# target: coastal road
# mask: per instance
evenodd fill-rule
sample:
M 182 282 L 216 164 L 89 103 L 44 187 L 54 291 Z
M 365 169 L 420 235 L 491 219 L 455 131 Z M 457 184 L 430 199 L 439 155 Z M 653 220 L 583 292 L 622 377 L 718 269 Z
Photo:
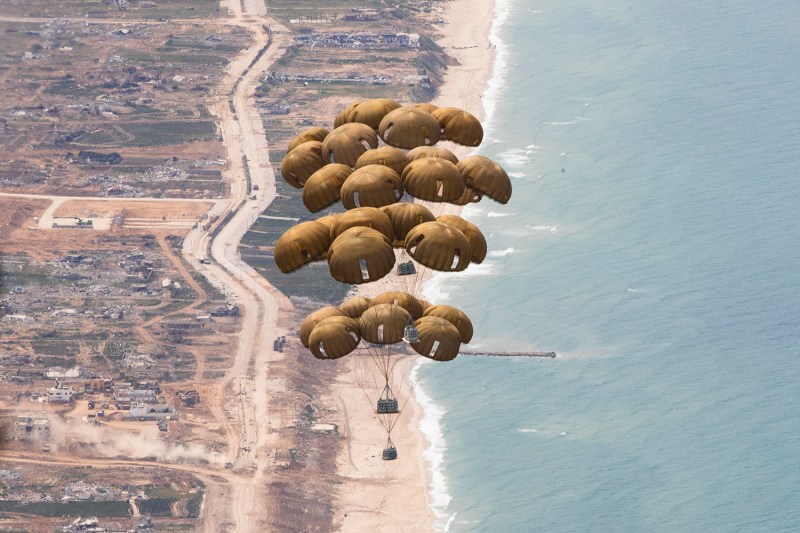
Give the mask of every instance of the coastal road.
M 208 533 L 265 531 L 264 516 L 257 516 L 264 498 L 275 445 L 266 387 L 269 364 L 283 355 L 272 351 L 272 340 L 280 334 L 277 328 L 278 308 L 289 305 L 287 300 L 239 257 L 238 244 L 247 230 L 275 197 L 274 173 L 269 160 L 265 132 L 253 98 L 256 83 L 264 71 L 285 52 L 288 41 L 286 29 L 267 17 L 263 2 L 249 0 L 242 5 L 237 1 L 221 6 L 228 7 L 240 24 L 251 29 L 254 44 L 232 61 L 213 110 L 220 123 L 228 158 L 228 167 L 224 173 L 230 185 L 231 197 L 225 204 L 216 206 L 219 223 L 206 231 L 201 228 L 193 229 L 184 241 L 183 256 L 213 284 L 238 303 L 243 312 L 239 343 L 230 367 L 219 384 L 213 409 L 222 426 L 227 442 L 227 458 L 237 472 L 251 472 L 250 478 L 239 477 L 224 486 L 208 486 L 201 530 Z M 213 258 L 213 264 L 202 264 L 199 259 Z

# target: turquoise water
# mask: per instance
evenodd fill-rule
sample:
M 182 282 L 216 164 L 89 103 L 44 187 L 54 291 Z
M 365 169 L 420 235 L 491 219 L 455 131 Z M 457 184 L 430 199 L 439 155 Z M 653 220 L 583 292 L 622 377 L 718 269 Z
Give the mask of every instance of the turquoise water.
M 452 532 L 607 531 L 800 531 L 800 393 L 800 190 L 798 168 L 800 153 L 800 59 L 800 3 L 785 1 L 754 2 L 513 1 L 499 2 L 498 73 L 487 95 L 487 138 L 479 152 L 501 163 L 513 177 L 514 195 L 506 207 L 486 200 L 464 212 L 486 233 L 491 257 L 460 275 L 438 277 L 425 296 L 462 307 L 473 319 L 476 331 L 473 348 L 557 350 L 557 360 L 510 360 L 461 357 L 449 364 L 423 364 L 419 371 L 423 393 L 433 403 L 425 429 L 442 431 L 428 457 L 437 460 L 434 502 L 440 529 Z

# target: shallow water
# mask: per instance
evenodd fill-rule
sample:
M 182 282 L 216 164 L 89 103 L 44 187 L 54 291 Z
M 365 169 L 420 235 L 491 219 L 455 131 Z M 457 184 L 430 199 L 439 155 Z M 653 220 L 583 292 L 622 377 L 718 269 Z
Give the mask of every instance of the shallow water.
M 800 92 L 799 33 L 800 5 L 785 1 L 676 4 L 568 1 L 500 2 L 509 14 L 497 32 L 500 71 L 487 95 L 487 137 L 479 152 L 501 163 L 513 178 L 514 196 L 505 207 L 487 200 L 464 211 L 487 235 L 490 253 L 485 262 L 458 275 L 439 276 L 426 290 L 426 298 L 459 306 L 473 319 L 476 332 L 472 347 L 558 351 L 557 360 L 511 360 L 461 357 L 452 363 L 421 365 L 421 387 L 443 414 L 439 419 L 442 482 L 436 488 L 441 531 L 776 531 L 800 529 L 796 492 L 800 479 L 800 401 L 796 392 L 800 370 L 799 187 L 796 183 L 800 136 L 796 97 Z

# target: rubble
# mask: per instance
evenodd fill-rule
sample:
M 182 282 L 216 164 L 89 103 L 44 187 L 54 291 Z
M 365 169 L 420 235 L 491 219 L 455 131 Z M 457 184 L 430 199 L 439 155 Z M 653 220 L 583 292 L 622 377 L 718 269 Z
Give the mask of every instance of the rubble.
M 182 401 L 185 406 L 191 406 L 195 405 L 200 402 L 200 397 L 199 393 L 195 390 L 191 390 L 185 391 L 180 390 L 176 392 L 177 397 Z

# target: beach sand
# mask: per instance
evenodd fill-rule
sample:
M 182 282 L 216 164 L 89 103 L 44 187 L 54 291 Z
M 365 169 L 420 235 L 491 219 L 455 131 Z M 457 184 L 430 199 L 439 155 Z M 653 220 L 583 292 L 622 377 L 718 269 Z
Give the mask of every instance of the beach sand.
M 410 392 L 411 382 L 409 375 L 419 356 L 398 356 L 394 374 L 403 386 L 397 395 L 403 410 L 391 435 L 398 452 L 398 460 L 382 461 L 381 453 L 386 443 L 386 434 L 374 411 L 374 401 L 380 391 L 369 378 L 370 401 L 361 386 L 371 363 L 365 356 L 351 356 L 340 360 L 340 371 L 331 393 L 343 417 L 341 430 L 346 440 L 337 462 L 337 473 L 340 481 L 334 506 L 336 510 L 335 524 L 342 532 L 390 532 L 433 531 L 436 518 L 430 506 L 430 492 L 431 477 L 428 464 L 423 455 L 429 444 L 419 429 L 423 410 Z M 485 0 L 453 0 L 447 4 L 441 16 L 447 23 L 442 27 L 443 36 L 437 42 L 460 64 L 449 67 L 435 105 L 460 107 L 481 118 L 483 113 L 481 98 L 492 72 L 493 50 L 490 46 L 489 37 L 494 14 L 494 2 Z M 388 290 L 397 290 L 403 286 L 392 276 L 366 286 L 360 293 L 369 296 Z M 459 147 L 453 151 L 461 158 L 468 154 L 471 149 Z M 457 206 L 444 205 L 446 212 L 460 212 Z

